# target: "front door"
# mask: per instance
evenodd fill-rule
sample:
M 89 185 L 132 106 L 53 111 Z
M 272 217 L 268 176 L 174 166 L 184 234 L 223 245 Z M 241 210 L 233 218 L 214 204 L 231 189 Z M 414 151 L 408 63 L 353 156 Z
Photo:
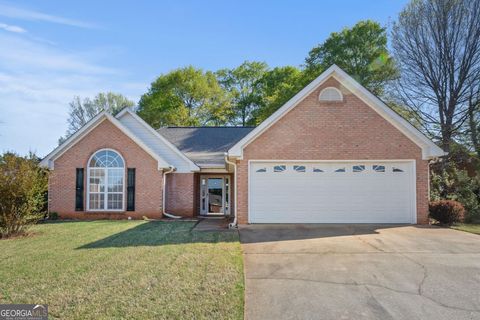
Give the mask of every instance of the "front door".
M 203 215 L 224 215 L 228 214 L 228 204 L 229 180 L 228 176 L 200 176 L 200 182 L 201 186 L 200 187 L 200 213 Z

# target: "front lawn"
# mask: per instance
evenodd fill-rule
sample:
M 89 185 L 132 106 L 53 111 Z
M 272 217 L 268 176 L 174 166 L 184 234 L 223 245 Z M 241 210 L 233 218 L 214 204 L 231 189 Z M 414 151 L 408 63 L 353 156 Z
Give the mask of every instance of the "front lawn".
M 458 230 L 459 230 L 476 234 L 479 234 L 480 236 L 480 224 L 455 224 L 457 225 L 453 225 L 451 228 Z
M 63 222 L 39 225 L 32 228 L 33 236 L 0 241 L 0 303 L 13 303 L 48 304 L 50 318 L 73 319 L 110 319 L 114 318 L 159 319 L 243 319 L 243 263 L 237 232 L 201 232 L 191 231 L 195 222 L 96 221 L 92 222 Z

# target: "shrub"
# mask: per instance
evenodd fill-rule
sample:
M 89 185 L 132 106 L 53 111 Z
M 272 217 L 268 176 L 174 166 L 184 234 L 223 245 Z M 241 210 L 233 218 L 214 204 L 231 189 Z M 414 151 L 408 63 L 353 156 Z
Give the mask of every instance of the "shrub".
M 48 216 L 48 220 L 58 220 L 59 216 L 57 212 L 53 211 L 54 212 L 49 212 Z
M 452 200 L 437 200 L 439 201 L 434 201 L 429 204 L 430 217 L 438 221 L 442 224 L 450 225 L 459 222 L 463 222 L 464 218 L 465 210 L 462 204 L 456 201 Z
M 480 221 L 480 176 L 469 176 L 466 170 L 461 170 L 452 165 L 447 165 L 444 169 L 433 167 L 431 178 L 431 200 L 433 201 L 442 199 L 453 200 L 462 203 L 465 209 L 465 222 L 471 222 Z
M 22 157 L 10 152 L 0 155 L 0 239 L 25 232 L 29 225 L 35 223 L 44 216 L 42 211 L 45 207 L 45 194 L 47 191 L 47 172 L 38 167 L 38 159 L 32 154 L 26 157 Z

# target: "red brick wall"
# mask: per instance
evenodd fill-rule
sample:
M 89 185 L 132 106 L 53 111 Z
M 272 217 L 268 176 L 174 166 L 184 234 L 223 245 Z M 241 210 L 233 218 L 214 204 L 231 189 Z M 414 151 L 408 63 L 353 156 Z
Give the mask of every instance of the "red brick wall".
M 195 200 L 194 173 L 171 173 L 166 175 L 166 208 L 167 213 L 171 213 L 177 215 L 189 217 L 193 217 L 195 210 Z
M 421 159 L 421 149 L 371 108 L 341 85 L 335 79 L 331 78 L 319 88 L 313 92 L 294 108 L 244 149 L 244 158 L 238 162 L 238 215 L 239 223 L 243 224 L 248 223 L 248 160 L 253 159 L 342 160 L 391 159 L 415 159 L 417 176 L 417 221 L 422 224 L 428 222 L 428 162 Z M 341 102 L 319 102 L 318 97 L 321 90 L 329 86 L 334 86 L 342 91 L 345 99 Z
M 50 173 L 49 190 L 50 211 L 57 211 L 61 218 L 88 219 L 124 219 L 128 217 L 137 218 L 144 216 L 151 218 L 160 218 L 162 214 L 162 171 L 157 170 L 158 162 L 110 122 L 105 120 L 56 160 L 54 164 L 54 170 Z M 126 168 L 136 168 L 136 180 L 135 211 L 115 212 L 86 212 L 87 186 L 87 163 L 91 155 L 101 148 L 110 148 L 119 152 L 125 160 Z M 75 211 L 75 182 L 76 168 L 85 168 L 84 203 L 85 211 L 81 212 Z

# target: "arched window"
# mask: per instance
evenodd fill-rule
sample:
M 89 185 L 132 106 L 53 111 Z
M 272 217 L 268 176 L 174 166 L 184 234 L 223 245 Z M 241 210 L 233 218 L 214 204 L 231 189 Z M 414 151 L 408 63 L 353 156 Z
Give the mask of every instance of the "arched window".
M 320 92 L 319 96 L 319 100 L 322 101 L 343 101 L 343 97 L 342 92 L 338 89 L 334 87 L 327 87 Z
M 87 209 L 93 211 L 124 211 L 124 187 L 125 167 L 123 158 L 116 151 L 109 149 L 103 149 L 96 152 L 90 159 L 88 163 L 88 186 Z

